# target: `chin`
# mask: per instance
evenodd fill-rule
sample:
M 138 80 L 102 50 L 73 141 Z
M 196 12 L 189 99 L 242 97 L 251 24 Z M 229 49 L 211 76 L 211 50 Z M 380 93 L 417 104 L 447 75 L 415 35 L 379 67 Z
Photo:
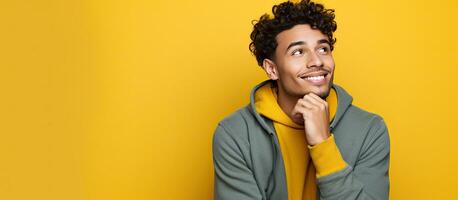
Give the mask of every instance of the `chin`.
M 296 97 L 297 98 L 302 98 L 306 95 L 310 93 L 313 93 L 321 98 L 325 100 L 329 94 L 330 88 L 330 84 L 329 83 L 318 86 L 314 85 L 304 85 L 303 83 L 299 83 L 299 84 L 292 87 L 285 86 L 285 91 L 288 96 Z M 277 84 L 279 84 L 278 82 L 277 80 Z
M 319 88 L 314 88 L 309 92 L 313 93 L 318 96 L 324 100 L 328 97 L 330 89 L 330 87 L 328 86 L 323 86 Z
M 323 99 L 323 100 L 327 100 L 325 99 L 329 96 L 329 92 L 329 91 L 322 94 L 321 94 L 317 96 L 321 96 L 319 97 Z

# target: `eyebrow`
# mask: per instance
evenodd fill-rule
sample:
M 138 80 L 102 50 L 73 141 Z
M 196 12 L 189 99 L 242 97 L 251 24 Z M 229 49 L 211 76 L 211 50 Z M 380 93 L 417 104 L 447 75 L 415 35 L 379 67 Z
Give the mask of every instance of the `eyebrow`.
M 297 42 L 293 42 L 289 44 L 285 52 L 287 52 L 291 47 L 299 45 L 303 45 L 307 43 L 303 41 L 295 41 Z
M 303 45 L 307 43 L 303 41 L 295 41 L 297 42 L 293 42 L 289 44 L 285 52 L 286 52 L 291 48 L 298 45 Z M 325 43 L 329 45 L 330 45 L 330 43 L 328 39 L 322 39 L 316 42 L 319 44 L 321 44 Z
M 325 44 L 331 45 L 328 39 L 322 39 L 317 42 L 319 44 L 327 43 Z

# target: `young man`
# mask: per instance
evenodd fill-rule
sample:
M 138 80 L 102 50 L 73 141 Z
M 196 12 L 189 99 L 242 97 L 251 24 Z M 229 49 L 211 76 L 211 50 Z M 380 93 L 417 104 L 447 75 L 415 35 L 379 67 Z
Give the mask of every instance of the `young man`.
M 224 119 L 218 124 L 213 137 L 213 157 L 215 172 L 215 184 L 214 195 L 215 199 L 232 199 L 236 200 L 255 199 L 289 200 L 316 199 L 388 199 L 389 191 L 389 166 L 390 144 L 387 128 L 381 117 L 361 109 L 352 104 L 352 97 L 341 87 L 333 83 L 335 65 L 332 55 L 334 42 L 333 33 L 336 29 L 334 18 L 334 10 L 326 9 L 322 5 L 306 0 L 297 3 L 285 2 L 273 7 L 273 17 L 264 14 L 255 24 L 251 37 L 250 49 L 270 79 L 259 84 L 252 90 L 249 104 Z

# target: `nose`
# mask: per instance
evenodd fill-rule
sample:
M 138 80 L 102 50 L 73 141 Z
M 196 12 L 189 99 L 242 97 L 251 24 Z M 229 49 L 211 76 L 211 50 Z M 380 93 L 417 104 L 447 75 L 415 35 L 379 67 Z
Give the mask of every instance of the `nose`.
M 310 55 L 307 60 L 307 68 L 317 67 L 321 67 L 323 66 L 323 62 L 321 58 L 317 53 L 313 52 L 308 55 Z

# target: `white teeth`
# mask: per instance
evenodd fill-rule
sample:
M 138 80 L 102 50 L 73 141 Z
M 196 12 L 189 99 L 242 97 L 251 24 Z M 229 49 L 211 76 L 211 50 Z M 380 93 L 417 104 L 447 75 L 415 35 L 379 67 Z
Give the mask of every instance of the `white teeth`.
M 308 77 L 305 79 L 310 80 L 320 80 L 324 79 L 324 75 L 320 75 L 322 76 L 314 76 Z

